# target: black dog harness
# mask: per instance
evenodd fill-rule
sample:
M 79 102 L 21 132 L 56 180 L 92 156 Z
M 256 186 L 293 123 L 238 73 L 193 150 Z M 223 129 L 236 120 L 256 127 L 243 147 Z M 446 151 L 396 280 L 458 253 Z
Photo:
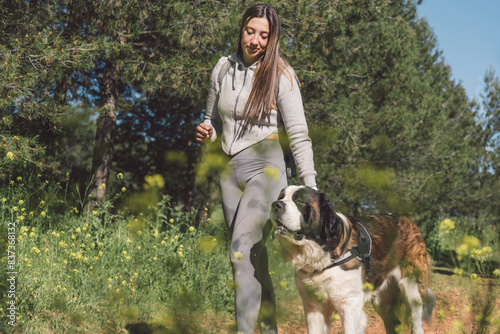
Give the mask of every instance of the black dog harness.
M 365 267 L 365 272 L 367 276 L 370 270 L 370 259 L 372 244 L 372 240 L 365 227 L 360 222 L 356 222 L 358 229 L 358 246 L 348 251 L 341 257 L 337 259 L 330 265 L 322 269 L 321 272 L 334 267 L 339 266 L 349 261 L 354 258 L 356 258 L 362 262 Z

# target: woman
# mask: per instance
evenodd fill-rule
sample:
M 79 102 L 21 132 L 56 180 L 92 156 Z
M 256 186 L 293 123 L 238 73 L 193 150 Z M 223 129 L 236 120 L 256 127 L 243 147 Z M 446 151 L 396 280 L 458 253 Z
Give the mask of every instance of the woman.
M 243 16 L 240 27 L 237 52 L 229 57 L 222 57 L 215 66 L 211 78 L 205 120 L 197 128 L 196 137 L 199 142 L 213 141 L 220 135 L 222 148 L 229 159 L 228 167 L 221 177 L 222 204 L 226 222 L 231 234 L 230 254 L 235 284 L 235 305 L 237 333 L 253 333 L 258 322 L 261 332 L 277 333 L 274 292 L 269 272 L 265 241 L 269 234 L 269 217 L 271 204 L 287 184 L 287 178 L 283 152 L 278 137 L 284 135 L 283 128 L 286 132 L 302 183 L 311 187 L 316 187 L 312 147 L 307 128 L 298 82 L 292 69 L 279 52 L 280 26 L 276 10 L 268 5 L 257 5 L 248 9 Z

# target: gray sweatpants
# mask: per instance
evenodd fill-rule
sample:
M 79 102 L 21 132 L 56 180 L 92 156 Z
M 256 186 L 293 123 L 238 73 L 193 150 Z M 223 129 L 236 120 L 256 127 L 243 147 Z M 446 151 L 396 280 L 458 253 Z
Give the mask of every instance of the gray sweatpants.
M 221 176 L 221 186 L 223 210 L 231 236 L 230 255 L 235 285 L 235 305 L 237 333 L 253 334 L 256 327 L 257 321 L 262 333 L 277 333 L 276 310 L 274 291 L 268 267 L 268 261 L 265 243 L 271 229 L 270 216 L 271 203 L 277 199 L 280 192 L 287 184 L 286 169 L 282 150 L 278 140 L 265 140 L 250 147 L 231 157 L 227 169 Z

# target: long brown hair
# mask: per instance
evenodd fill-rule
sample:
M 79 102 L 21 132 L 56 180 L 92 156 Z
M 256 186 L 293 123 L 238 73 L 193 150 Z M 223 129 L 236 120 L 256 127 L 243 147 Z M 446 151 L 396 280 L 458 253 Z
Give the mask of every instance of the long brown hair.
M 261 4 L 250 7 L 244 14 L 240 25 L 237 54 L 242 60 L 243 51 L 241 43 L 243 32 L 251 18 L 267 18 L 269 25 L 269 30 L 268 42 L 265 51 L 260 57 L 251 91 L 245 107 L 245 114 L 248 119 L 258 116 L 263 112 L 269 114 L 271 108 L 276 109 L 276 87 L 277 87 L 280 73 L 286 73 L 285 70 L 288 64 L 284 57 L 280 56 L 279 45 L 281 30 L 279 19 L 276 11 L 273 7 L 264 4 Z M 291 81 L 291 76 L 287 75 Z

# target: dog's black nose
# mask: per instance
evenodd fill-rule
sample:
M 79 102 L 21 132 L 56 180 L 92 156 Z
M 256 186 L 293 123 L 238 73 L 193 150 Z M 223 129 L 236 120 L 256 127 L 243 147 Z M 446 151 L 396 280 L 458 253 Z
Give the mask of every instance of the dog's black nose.
M 282 201 L 275 201 L 273 204 L 275 210 L 276 210 L 280 211 L 284 209 L 285 205 L 286 204 Z

